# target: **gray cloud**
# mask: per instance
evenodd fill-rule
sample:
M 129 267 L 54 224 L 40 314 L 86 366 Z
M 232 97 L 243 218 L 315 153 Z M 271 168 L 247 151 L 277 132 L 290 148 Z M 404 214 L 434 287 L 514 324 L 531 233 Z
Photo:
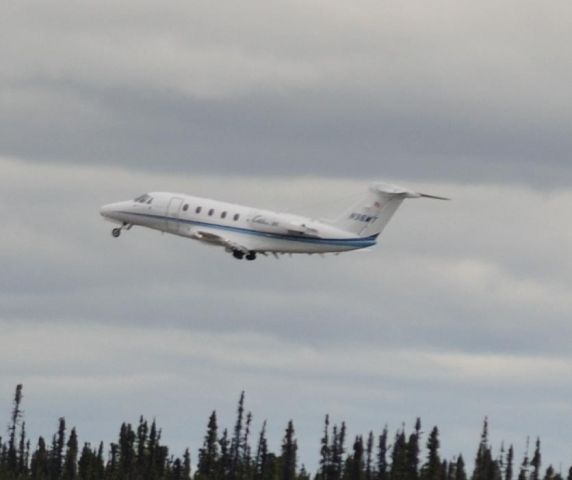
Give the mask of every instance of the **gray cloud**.
M 10 186 L 3 192 L 5 205 L 17 203 L 18 209 L 7 209 L 4 216 L 8 234 L 3 240 L 4 251 L 12 253 L 5 259 L 4 274 L 0 279 L 5 293 L 4 311 L 29 319 L 78 318 L 115 323 L 129 322 L 154 324 L 158 318 L 171 325 L 187 324 L 202 329 L 245 329 L 308 339 L 314 342 L 369 341 L 373 338 L 384 346 L 398 342 L 497 351 L 567 351 L 566 318 L 572 308 L 567 292 L 570 276 L 568 229 L 559 219 L 565 217 L 570 194 L 558 191 L 547 195 L 516 187 L 468 187 L 451 184 L 419 185 L 405 181 L 414 187 L 453 196 L 455 201 L 445 204 L 419 201 L 407 203 L 384 235 L 380 249 L 333 258 L 327 261 L 317 258 L 262 262 L 256 269 L 232 261 L 219 252 L 182 239 L 142 230 L 118 242 L 109 237 L 109 226 L 98 217 L 97 208 L 101 204 L 148 190 L 184 191 L 273 208 L 295 208 L 303 197 L 310 204 L 301 212 L 332 215 L 353 200 L 340 198 L 363 191 L 364 182 L 289 178 L 282 179 L 160 176 L 152 174 L 134 174 L 114 168 L 76 168 L 33 165 L 7 160 L 2 163 Z M 525 330 L 540 321 L 559 327 L 545 330 L 546 341 L 540 343 Z M 241 311 L 243 322 L 229 321 L 228 311 Z M 233 273 L 210 267 L 222 261 Z M 193 295 L 193 309 L 187 309 L 186 298 Z M 411 336 L 409 328 L 424 332 L 422 336 Z M 35 223 L 21 221 L 33 212 Z M 157 298 L 150 306 L 139 298 Z M 443 337 L 440 329 L 446 327 L 449 337 Z M 110 249 L 117 257 L 110 260 Z
M 186 176 L 136 172 L 116 167 L 49 165 L 4 158 L 0 163 L 6 184 L 0 194 L 1 214 L 6 233 L 0 240 L 1 363 L 7 367 L 0 386 L 6 399 L 17 380 L 29 385 L 27 411 L 31 431 L 50 433 L 50 419 L 65 413 L 88 439 L 113 438 L 117 422 L 141 414 L 158 417 L 176 448 L 199 444 L 208 410 L 216 407 L 229 423 L 238 391 L 246 388 L 258 419 L 271 418 L 275 442 L 289 416 L 296 418 L 305 462 L 314 463 L 321 416 L 326 412 L 348 421 L 355 432 L 387 422 L 394 428 L 418 415 L 443 427 L 444 444 L 459 446 L 470 459 L 482 416 L 489 414 L 500 438 L 523 443 L 527 434 L 542 434 L 547 461 L 566 461 L 567 436 L 558 428 L 570 407 L 555 400 L 569 397 L 570 339 L 570 233 L 564 221 L 571 192 L 556 189 L 549 193 L 512 185 L 469 185 L 393 179 L 415 189 L 454 197 L 454 202 L 409 201 L 401 208 L 374 251 L 326 258 L 311 257 L 239 263 L 223 252 L 183 239 L 135 228 L 117 241 L 108 234 L 110 226 L 98 216 L 99 205 L 150 190 L 181 191 L 266 207 L 298 211 L 301 197 L 307 205 L 299 211 L 332 216 L 366 188 L 363 181 L 289 177 Z M 293 401 L 284 410 L 273 407 L 284 394 Z M 105 419 L 94 423 L 95 413 Z M 54 404 L 66 411 L 53 412 Z
M 8 368 L 0 378 L 0 400 L 8 407 L 13 384 L 24 380 L 30 431 L 51 434 L 56 416 L 66 414 L 87 440 L 112 439 L 119 422 L 142 413 L 157 417 L 172 445 L 198 447 L 209 409 L 217 408 L 230 424 L 237 393 L 245 387 L 258 420 L 269 417 L 276 448 L 286 420 L 295 418 L 305 461 L 314 463 L 322 416 L 327 411 L 359 433 L 376 424 L 396 428 L 418 415 L 442 427 L 445 447 L 457 444 L 470 459 L 483 415 L 491 416 L 494 443 L 507 438 L 522 452 L 526 435 L 542 435 L 546 462 L 567 462 L 569 399 L 570 339 L 571 236 L 569 227 L 571 131 L 569 2 L 483 2 L 473 5 L 450 1 L 402 3 L 321 1 L 273 4 L 261 1 L 209 3 L 128 1 L 72 4 L 58 0 L 45 5 L 21 0 L 0 6 L 0 58 L 0 219 L 0 363 Z M 393 180 L 426 192 L 453 196 L 453 203 L 409 202 L 399 211 L 375 251 L 328 258 L 306 257 L 241 264 L 217 251 L 186 240 L 135 229 L 114 241 L 97 213 L 99 205 L 152 190 L 180 191 L 272 208 L 329 216 L 342 209 L 370 178 Z
M 72 6 L 64 2 L 52 2 L 49 7 L 25 2 L 5 8 L 2 28 L 12 41 L 2 43 L 0 138 L 1 152 L 44 161 L 91 162 L 189 173 L 308 174 L 364 177 L 378 174 L 447 180 L 525 183 L 537 186 L 565 185 L 570 182 L 568 162 L 570 147 L 570 100 L 566 94 L 571 75 L 567 18 L 571 6 L 561 1 L 541 6 L 534 2 L 514 4 L 482 3 L 477 7 L 444 0 L 430 5 L 417 1 L 407 7 L 366 1 L 350 6 L 342 2 L 269 5 L 261 1 L 213 6 L 173 1 L 160 5 L 139 2 L 107 3 Z

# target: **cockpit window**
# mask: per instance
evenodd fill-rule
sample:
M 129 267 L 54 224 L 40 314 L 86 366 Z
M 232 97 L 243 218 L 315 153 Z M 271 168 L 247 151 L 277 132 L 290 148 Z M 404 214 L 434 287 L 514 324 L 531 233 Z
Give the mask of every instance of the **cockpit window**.
M 145 203 L 145 202 L 149 203 L 152 201 L 152 197 L 146 193 L 135 198 L 134 201 L 140 203 Z

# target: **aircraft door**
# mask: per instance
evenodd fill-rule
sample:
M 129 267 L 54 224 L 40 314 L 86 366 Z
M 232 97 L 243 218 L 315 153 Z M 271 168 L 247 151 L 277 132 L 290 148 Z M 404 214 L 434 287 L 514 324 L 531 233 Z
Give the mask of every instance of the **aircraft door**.
M 180 213 L 183 202 L 183 199 L 179 197 L 172 197 L 168 204 L 166 215 L 167 218 L 166 223 L 166 230 L 175 233 L 179 232 L 180 227 L 180 223 L 178 220 L 180 216 Z

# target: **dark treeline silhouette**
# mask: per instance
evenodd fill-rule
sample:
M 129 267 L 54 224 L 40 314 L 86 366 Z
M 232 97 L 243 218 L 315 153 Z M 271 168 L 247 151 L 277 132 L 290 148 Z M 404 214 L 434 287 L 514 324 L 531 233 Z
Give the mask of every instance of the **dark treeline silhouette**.
M 471 476 L 467 473 L 463 456 L 459 454 L 449 460 L 442 458 L 440 451 L 439 429 L 434 426 L 425 437 L 419 418 L 409 434 L 403 426 L 391 438 L 386 427 L 378 434 L 371 431 L 365 436 L 359 435 L 352 439 L 347 438 L 345 423 L 332 424 L 326 414 L 319 450 L 320 459 L 317 471 L 312 476 L 298 460 L 298 447 L 293 422 L 289 421 L 285 429 L 279 452 L 271 452 L 268 447 L 265 421 L 257 435 L 252 432 L 252 414 L 245 411 L 244 391 L 240 396 L 233 430 L 219 428 L 215 411 L 210 415 L 203 443 L 198 453 L 195 471 L 191 473 L 191 457 L 188 449 L 180 457 L 174 457 L 161 442 L 161 431 L 154 421 L 150 423 L 142 416 L 135 428 L 127 422 L 120 425 L 118 441 L 105 447 L 102 442 L 95 446 L 86 443 L 80 448 L 75 427 L 68 431 L 64 418 L 59 418 L 57 431 L 48 442 L 41 436 L 33 446 L 27 436 L 22 407 L 22 385 L 17 385 L 6 438 L 0 437 L 0 480 L 245 480 L 572 480 L 572 467 L 564 474 L 549 466 L 542 472 L 541 441 L 536 439 L 531 457 L 528 447 L 521 462 L 516 463 L 513 445 L 505 449 L 504 444 L 495 454 L 488 440 L 488 423 L 485 418 Z

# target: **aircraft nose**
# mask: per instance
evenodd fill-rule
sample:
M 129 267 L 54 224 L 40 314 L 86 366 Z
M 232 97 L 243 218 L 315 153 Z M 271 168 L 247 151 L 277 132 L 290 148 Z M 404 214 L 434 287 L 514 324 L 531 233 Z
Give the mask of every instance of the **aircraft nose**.
M 104 217 L 110 217 L 113 210 L 112 205 L 110 204 L 106 205 L 105 205 L 100 208 L 100 215 Z

